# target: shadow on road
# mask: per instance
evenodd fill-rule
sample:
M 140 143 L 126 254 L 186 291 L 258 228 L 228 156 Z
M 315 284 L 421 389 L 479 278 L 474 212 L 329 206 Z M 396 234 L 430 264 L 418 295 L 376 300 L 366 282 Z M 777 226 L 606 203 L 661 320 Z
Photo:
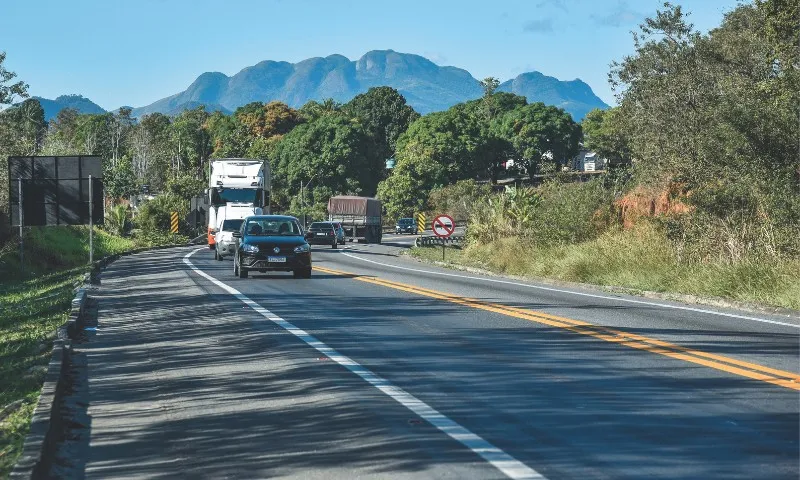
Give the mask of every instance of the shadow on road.
M 401 294 L 336 275 L 314 275 L 311 280 L 293 280 L 290 274 L 258 274 L 246 282 L 232 277 L 229 261 L 203 264 L 203 270 L 237 288 L 247 287 L 247 296 L 399 386 L 521 460 L 555 477 L 646 478 L 797 478 L 799 421 L 793 392 L 698 366 L 516 319 L 505 318 L 424 297 Z M 312 471 L 360 472 L 371 476 L 420 478 L 436 468 L 469 465 L 478 458 L 428 425 L 409 422 L 414 415 L 233 298 L 210 288 L 170 250 L 120 260 L 101 276 L 99 335 L 82 347 L 88 359 L 92 445 L 88 452 L 87 477 L 108 478 L 131 473 L 150 478 L 198 477 L 215 478 L 302 476 Z M 766 355 L 792 355 L 794 337 L 763 333 L 753 348 Z M 683 346 L 722 352 L 749 348 L 717 334 L 713 341 L 702 332 L 680 331 L 703 339 Z M 500 473 L 481 469 L 480 478 Z M 532 303 L 519 306 L 535 309 L 546 307 Z

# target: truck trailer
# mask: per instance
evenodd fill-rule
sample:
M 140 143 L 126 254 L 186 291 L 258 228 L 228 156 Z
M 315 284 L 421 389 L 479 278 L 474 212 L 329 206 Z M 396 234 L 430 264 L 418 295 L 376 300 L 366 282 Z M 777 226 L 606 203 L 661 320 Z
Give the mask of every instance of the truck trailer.
M 207 193 L 209 201 L 208 216 L 208 246 L 213 249 L 215 245 L 214 235 L 224 220 L 237 219 L 242 219 L 255 214 L 269 214 L 270 194 L 270 167 L 267 161 L 255 159 L 230 158 L 212 161 Z
M 329 199 L 328 206 L 328 220 L 340 222 L 345 232 L 345 237 L 351 241 L 363 241 L 367 243 L 380 243 L 382 238 L 382 205 L 379 199 L 366 197 L 348 196 L 334 196 Z

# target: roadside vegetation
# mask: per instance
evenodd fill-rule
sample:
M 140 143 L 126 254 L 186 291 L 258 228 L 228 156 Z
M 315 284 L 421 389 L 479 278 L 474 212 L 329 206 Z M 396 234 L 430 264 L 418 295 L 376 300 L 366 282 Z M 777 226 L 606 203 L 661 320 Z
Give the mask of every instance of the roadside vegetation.
M 74 287 L 88 270 L 88 227 L 44 227 L 26 229 L 25 270 L 20 271 L 18 243 L 11 241 L 0 246 L 0 380 L 0 477 L 5 477 L 13 466 L 21 450 L 42 385 L 57 327 L 65 322 L 70 308 Z M 130 250 L 134 245 L 133 240 L 111 235 L 99 229 L 95 232 L 95 258 Z
M 797 140 L 800 136 L 797 106 L 800 102 L 800 59 L 796 45 L 797 2 L 763 1 L 739 6 L 726 15 L 721 25 L 707 34 L 694 33 L 682 8 L 669 5 L 645 22 L 634 37 L 635 53 L 612 65 L 610 76 L 620 106 L 590 113 L 583 122 L 583 145 L 610 159 L 610 172 L 588 183 L 571 183 L 565 174 L 556 174 L 539 187 L 511 187 L 500 193 L 468 195 L 469 187 L 433 188 L 424 207 L 436 212 L 452 211 L 448 201 L 462 205 L 461 217 L 468 220 L 467 242 L 462 251 L 453 251 L 452 261 L 499 272 L 660 292 L 673 292 L 800 309 L 800 162 Z M 421 258 L 440 259 L 441 252 L 431 247 L 413 252 Z M 525 158 L 525 150 L 517 150 L 514 158 Z

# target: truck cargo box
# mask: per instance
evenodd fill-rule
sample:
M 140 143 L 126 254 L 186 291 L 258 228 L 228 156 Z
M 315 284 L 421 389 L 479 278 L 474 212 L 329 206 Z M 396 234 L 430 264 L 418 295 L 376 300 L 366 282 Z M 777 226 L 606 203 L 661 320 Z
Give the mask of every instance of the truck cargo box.
M 374 198 L 351 196 L 336 196 L 330 198 L 328 204 L 328 212 L 332 215 L 339 215 L 365 217 L 380 217 L 382 213 L 382 206 L 380 201 Z
M 340 222 L 350 240 L 366 241 L 368 243 L 380 243 L 382 236 L 382 203 L 377 199 L 368 197 L 348 196 L 336 196 L 330 198 L 328 204 L 328 220 Z

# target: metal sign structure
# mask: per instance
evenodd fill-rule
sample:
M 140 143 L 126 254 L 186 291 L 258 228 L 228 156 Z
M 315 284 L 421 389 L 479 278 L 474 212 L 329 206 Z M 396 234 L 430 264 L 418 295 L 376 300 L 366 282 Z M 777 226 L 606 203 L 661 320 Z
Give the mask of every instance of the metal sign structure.
M 451 216 L 445 215 L 439 215 L 435 217 L 431 225 L 434 234 L 441 238 L 446 238 L 450 236 L 454 233 L 455 229 L 455 222 Z
M 89 225 L 89 262 L 93 262 L 93 225 L 104 223 L 104 200 L 102 159 L 98 156 L 17 156 L 8 158 L 8 186 L 11 226 L 19 226 L 20 246 L 20 267 L 24 268 L 24 226 L 85 225 Z
M 446 240 L 455 232 L 456 224 L 452 217 L 445 215 L 438 215 L 433 219 L 431 226 L 434 234 L 441 239 L 442 247 L 442 261 L 445 261 Z
M 91 223 L 102 224 L 104 220 L 104 203 L 102 158 L 98 156 L 28 156 L 28 157 L 8 157 L 10 213 L 12 226 L 88 225 Z M 90 223 L 90 209 L 92 216 Z

